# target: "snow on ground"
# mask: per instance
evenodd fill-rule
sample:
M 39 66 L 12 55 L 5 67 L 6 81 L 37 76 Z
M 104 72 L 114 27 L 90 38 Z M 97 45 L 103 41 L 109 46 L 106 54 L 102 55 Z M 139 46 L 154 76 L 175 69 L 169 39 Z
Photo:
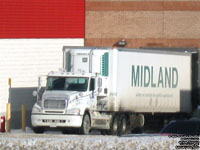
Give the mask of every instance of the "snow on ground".
M 9 137 L 5 138 L 1 137 L 0 140 L 0 149 L 5 150 L 44 150 L 48 149 L 53 150 L 87 150 L 107 150 L 105 149 L 112 150 L 138 150 L 136 149 L 145 150 L 149 149 L 152 150 L 158 150 L 162 149 L 165 150 L 170 149 L 174 149 L 177 144 L 177 140 L 172 140 L 167 137 L 134 137 L 128 138 L 123 137 L 123 138 L 111 136 L 97 136 L 93 135 L 87 136 L 79 136 L 69 135 L 61 137 L 61 136 L 55 137 L 57 136 L 49 137 L 45 136 L 45 137 L 40 135 L 32 137 L 32 135 L 28 134 L 28 136 L 21 137 L 17 137 L 15 134 L 16 137 Z
M 26 132 L 22 132 L 20 130 L 9 133 L 0 133 L 0 150 L 47 150 L 45 149 L 52 150 L 158 150 L 163 149 L 161 150 L 175 149 L 178 144 L 179 138 L 170 138 L 167 136 L 160 136 L 151 134 L 149 135 L 130 135 L 122 137 L 114 136 L 91 135 L 65 135 L 60 132 L 49 132 L 42 134 L 34 134 L 30 129 Z

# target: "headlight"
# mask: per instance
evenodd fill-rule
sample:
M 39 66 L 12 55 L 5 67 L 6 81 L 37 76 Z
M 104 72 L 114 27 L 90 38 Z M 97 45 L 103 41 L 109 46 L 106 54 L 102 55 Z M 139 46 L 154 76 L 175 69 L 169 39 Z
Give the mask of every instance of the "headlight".
M 79 108 L 75 108 L 73 109 L 69 109 L 67 110 L 67 114 L 80 115 L 80 109 Z

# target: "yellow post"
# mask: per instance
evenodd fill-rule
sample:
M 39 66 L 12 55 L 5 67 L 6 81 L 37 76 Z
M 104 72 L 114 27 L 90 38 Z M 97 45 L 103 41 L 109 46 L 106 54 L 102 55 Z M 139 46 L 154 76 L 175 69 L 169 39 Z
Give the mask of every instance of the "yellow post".
M 9 96 L 8 103 L 12 102 L 11 101 L 11 83 L 12 85 L 11 80 L 12 82 L 11 78 L 8 79 L 9 91 Z
M 8 80 L 8 84 L 11 88 L 11 78 L 9 78 Z
M 9 102 L 7 105 L 6 119 L 6 132 L 10 132 L 11 116 L 11 105 Z
M 22 131 L 26 131 L 26 109 L 24 104 L 22 104 L 21 109 L 21 113 L 22 117 L 21 115 L 22 121 Z

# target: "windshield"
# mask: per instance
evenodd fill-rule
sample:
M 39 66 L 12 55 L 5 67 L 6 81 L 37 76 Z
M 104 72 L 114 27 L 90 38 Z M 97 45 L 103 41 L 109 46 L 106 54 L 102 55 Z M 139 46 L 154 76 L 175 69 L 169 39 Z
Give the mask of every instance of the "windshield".
M 87 91 L 88 83 L 88 78 L 84 77 L 48 77 L 47 82 L 46 90 L 60 90 L 77 91 Z

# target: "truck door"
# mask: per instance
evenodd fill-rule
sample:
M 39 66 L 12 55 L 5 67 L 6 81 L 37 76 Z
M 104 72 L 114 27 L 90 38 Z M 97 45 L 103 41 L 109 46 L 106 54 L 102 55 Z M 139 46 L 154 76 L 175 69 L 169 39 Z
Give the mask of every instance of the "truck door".
M 89 89 L 90 93 L 90 108 L 92 109 L 96 109 L 97 99 L 97 91 L 96 84 L 96 80 L 93 76 L 90 80 L 90 85 Z

